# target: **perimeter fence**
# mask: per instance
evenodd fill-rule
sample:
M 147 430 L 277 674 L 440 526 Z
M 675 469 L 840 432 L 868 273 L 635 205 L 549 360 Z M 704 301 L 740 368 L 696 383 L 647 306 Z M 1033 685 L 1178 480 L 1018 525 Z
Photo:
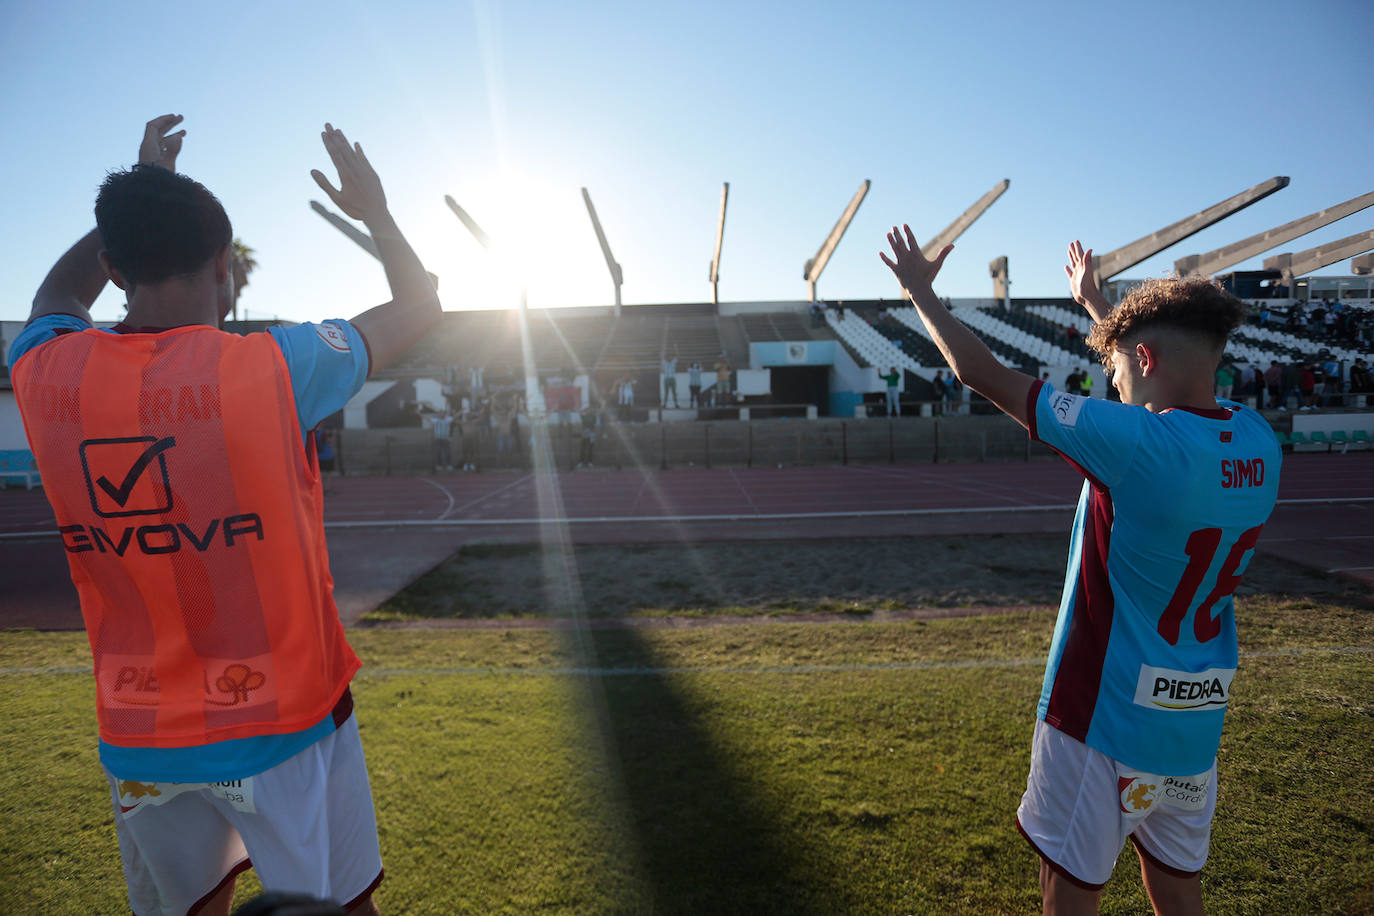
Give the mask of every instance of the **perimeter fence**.
M 881 419 L 816 419 L 730 420 L 624 423 L 610 419 L 595 428 L 587 445 L 580 423 L 549 423 L 550 444 L 557 470 L 642 468 L 662 470 L 688 468 L 898 464 L 1037 460 L 1055 457 L 1050 448 L 1030 440 L 1022 426 L 1000 414 L 984 416 L 948 416 Z M 416 429 L 344 429 L 336 444 L 340 471 L 350 475 L 404 475 L 433 473 L 436 469 L 434 436 L 428 428 Z M 455 431 L 450 447 L 454 467 L 473 466 L 475 470 L 527 469 L 530 465 L 531 430 L 525 425 L 520 436 L 503 437 L 471 427 Z

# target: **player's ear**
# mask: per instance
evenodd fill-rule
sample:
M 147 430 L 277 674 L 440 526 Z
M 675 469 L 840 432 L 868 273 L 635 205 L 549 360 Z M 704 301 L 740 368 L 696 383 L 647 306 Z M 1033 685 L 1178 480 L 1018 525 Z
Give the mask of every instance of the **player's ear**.
M 98 252 L 98 260 L 114 285 L 121 290 L 128 290 L 129 286 L 127 282 L 120 272 L 113 265 L 107 251 L 103 250 Z
M 1136 344 L 1134 355 L 1142 377 L 1149 377 L 1158 366 L 1152 348 L 1143 341 Z

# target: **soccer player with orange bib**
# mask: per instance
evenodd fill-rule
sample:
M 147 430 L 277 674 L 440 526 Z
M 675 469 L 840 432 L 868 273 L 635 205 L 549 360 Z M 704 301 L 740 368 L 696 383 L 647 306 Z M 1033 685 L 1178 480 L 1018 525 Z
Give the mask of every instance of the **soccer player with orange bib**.
M 147 123 L 136 167 L 107 175 L 96 202 L 96 226 L 55 263 L 36 295 L 31 317 L 9 352 L 14 389 L 79 596 L 94 663 L 101 760 L 109 785 L 130 903 L 135 914 L 228 913 L 236 875 L 251 863 L 266 889 L 330 898 L 355 914 L 378 913 L 371 895 L 383 877 L 375 817 L 349 684 L 361 664 L 347 642 L 333 599 L 323 523 L 320 471 L 310 430 L 358 392 L 369 373 L 392 362 L 435 324 L 441 313 L 434 286 L 390 215 L 381 183 L 361 149 L 327 124 L 322 138 L 341 180 L 338 190 L 318 170 L 311 174 L 341 210 L 366 224 L 377 246 L 394 299 L 350 320 L 334 319 L 240 336 L 220 330 L 233 298 L 232 230 L 222 205 L 204 186 L 174 171 L 185 131 L 174 131 L 182 117 L 168 114 Z M 128 315 L 113 329 L 94 330 L 88 310 L 109 279 L 126 292 Z

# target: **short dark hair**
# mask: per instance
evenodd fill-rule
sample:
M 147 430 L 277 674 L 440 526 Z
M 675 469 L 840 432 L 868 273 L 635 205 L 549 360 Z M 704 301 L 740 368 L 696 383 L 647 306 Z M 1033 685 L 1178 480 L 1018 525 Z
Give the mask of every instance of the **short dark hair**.
M 1094 326 L 1085 343 L 1100 354 L 1104 364 L 1110 365 L 1110 357 L 1119 342 L 1151 327 L 1169 327 L 1198 335 L 1208 340 L 1215 349 L 1222 350 L 1231 332 L 1242 324 L 1248 312 L 1246 305 L 1213 280 L 1203 277 L 1151 279 L 1133 290 L 1101 321 Z
M 156 283 L 198 270 L 232 240 L 232 226 L 222 204 L 206 187 L 190 178 L 157 166 L 136 164 L 133 168 L 109 173 L 100 187 L 95 207 L 96 220 L 109 260 L 131 287 L 141 283 Z

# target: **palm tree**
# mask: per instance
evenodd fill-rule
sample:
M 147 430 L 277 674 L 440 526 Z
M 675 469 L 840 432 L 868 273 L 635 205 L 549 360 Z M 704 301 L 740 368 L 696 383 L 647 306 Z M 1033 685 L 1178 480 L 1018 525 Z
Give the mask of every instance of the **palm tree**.
M 232 311 L 234 320 L 238 319 L 237 301 L 243 288 L 248 285 L 249 274 L 258 266 L 255 256 L 255 249 L 248 246 L 238 237 L 232 239 L 232 265 L 234 285 L 234 297 Z

